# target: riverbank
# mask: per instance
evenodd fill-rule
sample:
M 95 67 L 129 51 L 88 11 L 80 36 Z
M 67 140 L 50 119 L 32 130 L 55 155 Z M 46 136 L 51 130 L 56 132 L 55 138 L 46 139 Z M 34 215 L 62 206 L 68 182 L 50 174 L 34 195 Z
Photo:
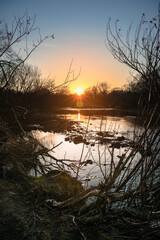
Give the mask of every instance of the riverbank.
M 72 220 L 66 223 L 67 217 L 63 217 L 64 214 L 57 208 L 51 209 L 45 205 L 44 201 L 51 198 L 58 201 L 62 201 L 74 195 L 83 190 L 83 188 L 75 179 L 65 172 L 50 173 L 50 176 L 43 173 L 42 177 L 32 177 L 27 173 L 32 169 L 37 169 L 37 166 L 42 167 L 38 158 L 39 154 L 47 153 L 47 149 L 43 148 L 37 141 L 28 136 L 27 132 L 34 129 L 42 129 L 46 131 L 59 132 L 70 129 L 74 122 L 57 118 L 55 115 L 42 113 L 25 113 L 22 108 L 22 112 L 18 112 L 20 111 L 3 113 L 3 121 L 1 121 L 1 128 L 0 135 L 1 139 L 0 144 L 0 156 L 1 160 L 0 165 L 0 239 L 10 240 L 21 239 L 41 239 L 45 240 L 54 239 L 68 239 L 79 239 L 76 228 L 72 222 Z
M 46 131 L 59 131 L 70 130 L 75 122 L 64 119 L 59 119 L 56 115 L 40 113 L 27 113 L 31 115 L 14 113 L 15 120 L 12 124 L 11 128 L 7 128 L 1 121 L 2 128 L 0 133 L 1 135 L 1 140 L 0 191 L 0 235 L 1 239 L 9 240 L 18 239 L 46 239 L 65 240 L 75 239 L 79 240 L 84 239 L 90 240 L 121 239 L 159 239 L 159 191 L 159 183 L 157 178 L 157 183 L 146 187 L 144 192 L 145 184 L 138 191 L 138 188 L 134 191 L 129 190 L 123 193 L 119 191 L 112 192 L 114 188 L 111 188 L 121 170 L 127 174 L 127 166 L 122 164 L 130 159 L 124 156 L 119 156 L 119 162 L 117 166 L 112 158 L 113 175 L 104 182 L 99 185 L 97 189 L 89 189 L 87 193 L 80 186 L 78 191 L 75 191 L 73 180 L 66 172 L 58 172 L 57 177 L 67 174 L 68 181 L 64 176 L 65 181 L 58 180 L 59 186 L 55 185 L 55 174 L 44 175 L 41 177 L 32 177 L 28 175 L 28 171 L 32 168 L 38 172 L 37 165 L 43 169 L 38 158 L 39 154 L 47 156 L 47 150 L 26 135 L 27 131 L 40 128 Z M 146 158 L 145 168 L 152 163 L 152 168 L 158 166 L 156 161 L 152 158 Z M 86 205 L 88 197 L 93 195 L 98 198 L 92 202 Z M 149 172 L 144 172 L 145 176 L 152 176 L 154 172 L 151 168 L 147 168 Z M 130 181 L 129 175 L 121 181 L 119 188 L 125 184 L 127 177 Z M 138 163 L 139 169 L 144 160 L 140 159 Z M 53 158 L 55 164 L 59 164 L 58 160 Z M 135 148 L 133 155 L 139 150 Z M 66 182 L 70 182 L 67 190 Z M 72 194 L 69 194 L 70 186 L 72 190 Z M 143 155 L 148 153 L 144 150 Z M 12 132 L 11 129 L 19 131 Z M 57 197 L 61 191 L 62 195 Z M 131 177 L 130 185 L 133 182 Z M 72 198 L 75 192 L 76 197 Z M 45 167 L 49 167 L 46 163 Z M 136 174 L 132 176 L 136 177 Z
M 57 240 L 72 239 L 81 239 L 77 230 L 72 221 L 72 218 L 68 215 L 72 212 L 69 210 L 61 212 L 58 208 L 51 209 L 47 207 L 42 199 L 47 197 L 46 191 L 33 187 L 28 187 L 22 183 L 4 179 L 0 179 L 0 239 L 8 240 L 25 239 L 37 239 L 48 240 L 53 239 Z

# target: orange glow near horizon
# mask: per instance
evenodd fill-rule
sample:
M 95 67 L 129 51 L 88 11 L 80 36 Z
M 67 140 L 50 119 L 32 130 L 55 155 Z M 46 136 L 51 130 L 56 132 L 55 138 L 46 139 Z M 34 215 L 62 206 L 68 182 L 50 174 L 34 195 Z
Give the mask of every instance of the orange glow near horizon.
M 111 56 L 108 56 L 104 51 L 93 49 L 91 45 L 90 48 L 86 49 L 76 48 L 70 49 L 68 54 L 68 50 L 65 50 L 59 55 L 62 56 L 65 54 L 65 58 L 63 61 L 59 56 L 56 58 L 51 54 L 47 53 L 47 60 L 46 64 L 43 60 L 43 64 L 40 65 L 40 69 L 44 69 L 42 76 L 43 79 L 48 79 L 48 73 L 50 72 L 49 78 L 54 79 L 56 84 L 57 85 L 61 85 L 66 77 L 68 73 L 69 64 L 70 58 L 69 53 L 75 51 L 75 55 L 73 55 L 73 58 L 76 59 L 73 63 L 71 67 L 71 73 L 74 72 L 75 76 L 79 75 L 80 68 L 81 70 L 80 74 L 76 80 L 71 82 L 69 89 L 72 94 L 76 93 L 79 97 L 81 94 L 76 91 L 80 88 L 83 89 L 83 95 L 87 88 L 94 86 L 101 82 L 107 82 L 110 87 L 110 91 L 113 88 L 117 88 L 121 87 L 126 83 L 128 76 L 128 70 L 125 65 L 121 64 L 117 61 L 113 61 Z M 72 80 L 72 74 L 68 76 Z M 53 67 L 53 59 L 54 61 L 54 70 Z M 35 63 L 39 63 L 38 61 Z M 99 61 L 96 60 L 99 59 Z
M 83 89 L 81 88 L 77 88 L 75 91 L 76 94 L 80 96 L 83 92 Z

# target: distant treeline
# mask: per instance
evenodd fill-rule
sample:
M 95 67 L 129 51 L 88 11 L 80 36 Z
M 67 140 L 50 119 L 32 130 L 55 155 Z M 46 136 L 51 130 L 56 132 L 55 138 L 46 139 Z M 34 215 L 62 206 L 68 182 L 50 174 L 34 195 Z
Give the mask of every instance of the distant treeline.
M 95 95 L 91 94 L 91 92 L 87 92 L 80 96 L 76 94 L 57 93 L 53 93 L 46 89 L 36 90 L 30 92 L 22 93 L 24 92 L 19 92 L 12 90 L 6 89 L 0 92 L 0 108 L 2 109 L 13 108 L 17 106 L 25 107 L 29 110 L 33 110 L 35 109 L 41 111 L 54 112 L 57 108 L 72 107 L 84 107 L 89 108 L 100 107 L 115 108 L 133 110 L 137 108 L 138 102 L 141 97 L 141 102 L 146 102 L 148 97 L 147 92 L 135 92 L 127 90 L 114 89 L 108 93 L 98 93 Z

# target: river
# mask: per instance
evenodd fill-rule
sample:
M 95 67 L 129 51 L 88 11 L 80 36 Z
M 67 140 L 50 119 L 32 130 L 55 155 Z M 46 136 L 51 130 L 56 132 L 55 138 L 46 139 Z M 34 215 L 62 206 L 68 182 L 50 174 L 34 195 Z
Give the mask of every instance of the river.
M 75 124 L 70 132 L 65 131 L 61 133 L 46 132 L 39 130 L 33 130 L 32 135 L 37 139 L 45 146 L 50 149 L 57 145 L 50 153 L 58 159 L 71 160 L 70 164 L 74 167 L 74 164 L 78 164 L 78 172 L 72 172 L 72 175 L 76 176 L 78 174 L 79 178 L 86 187 L 96 185 L 100 182 L 109 174 L 112 156 L 114 157 L 115 164 L 118 162 L 120 157 L 130 149 L 136 135 L 141 131 L 140 127 L 135 127 L 135 116 L 129 116 L 121 117 L 94 115 L 90 116 L 84 115 L 79 111 L 76 113 L 59 114 L 58 116 L 62 118 L 75 121 Z

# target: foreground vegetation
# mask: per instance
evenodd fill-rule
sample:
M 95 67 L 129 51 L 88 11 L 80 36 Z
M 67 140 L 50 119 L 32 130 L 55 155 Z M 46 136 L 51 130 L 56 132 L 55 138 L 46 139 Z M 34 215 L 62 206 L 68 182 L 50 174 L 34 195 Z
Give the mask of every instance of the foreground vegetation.
M 66 94 L 66 85 L 70 82 L 69 75 L 60 88 L 60 94 L 54 84 L 51 92 L 48 87 L 40 85 L 40 80 L 32 81 L 38 79 L 37 70 L 31 69 L 31 75 L 25 75 L 28 68 L 24 63 L 30 55 L 46 38 L 42 39 L 31 49 L 23 59 L 13 52 L 11 47 L 33 31 L 33 22 L 26 16 L 15 20 L 16 26 L 15 31 L 9 32 L 7 28 L 1 28 L 0 69 L 1 84 L 0 95 L 1 99 L 0 136 L 0 212 L 0 238 L 5 239 L 107 239 L 159 239 L 160 235 L 160 183 L 159 179 L 160 163 L 159 159 L 160 155 L 159 94 L 160 79 L 159 70 L 159 29 L 153 20 L 148 31 L 142 37 L 140 33 L 141 25 L 147 22 L 143 20 L 138 27 L 135 44 L 131 47 L 128 34 L 124 44 L 117 27 L 115 33 L 112 33 L 109 21 L 107 36 L 109 49 L 118 60 L 128 65 L 140 74 L 132 86 L 133 100 L 137 109 L 137 117 L 141 120 L 142 128 L 135 132 L 132 146 L 128 146 L 125 153 L 119 156 L 118 163 L 114 158 L 115 144 L 111 147 L 105 141 L 105 149 L 110 155 L 109 163 L 110 167 L 108 171 L 102 167 L 102 157 L 99 157 L 98 165 L 104 179 L 99 185 L 88 189 L 84 189 L 78 179 L 81 160 L 75 163 L 65 159 L 56 159 L 51 153 L 51 149 L 47 149 L 29 135 L 28 131 L 34 129 L 36 124 L 40 124 L 44 130 L 51 130 L 56 132 L 71 129 L 72 123 L 65 120 L 60 120 L 53 114 L 51 102 L 55 101 L 56 106 L 62 106 L 56 103 L 63 99 L 61 103 L 64 107 L 68 100 L 74 97 Z M 106 92 L 106 85 L 102 84 L 88 90 L 84 96 L 84 105 L 92 101 L 94 105 L 88 107 L 99 106 L 99 101 L 109 107 L 124 105 L 114 105 L 115 95 L 125 99 L 131 99 L 130 92 L 114 91 L 110 93 Z M 73 170 L 77 174 L 75 179 L 70 174 Z M 140 157 L 135 160 L 135 155 L 140 152 Z M 75 98 L 75 103 L 83 99 Z M 33 175 L 29 174 L 32 169 Z M 46 113 L 47 109 L 51 114 Z M 140 88 L 138 83 L 142 83 Z
M 159 239 L 159 222 L 160 192 L 159 172 L 160 164 L 159 159 L 160 147 L 159 143 L 160 129 L 158 122 L 151 121 L 154 114 L 152 110 L 147 116 L 148 118 L 143 126 L 143 130 L 137 135 L 135 133 L 134 144 L 128 147 L 127 152 L 121 155 L 118 162 L 114 160 L 114 146 L 111 148 L 109 143 L 105 142 L 106 150 L 110 155 L 110 169 L 106 171 L 102 166 L 104 160 L 100 158 L 98 164 L 103 176 L 103 180 L 99 185 L 87 189 L 83 189 L 82 185 L 68 173 L 74 171 L 78 173 L 81 164 L 81 160 L 74 163 L 64 159 L 57 159 L 49 153 L 51 149 L 46 149 L 26 132 L 17 117 L 16 121 L 18 126 L 11 129 L 3 122 L 1 122 L 1 162 L 0 166 L 1 172 L 0 183 L 1 199 L 1 227 L 0 231 L 2 239 L 74 239 L 115 239 Z M 70 129 L 72 122 L 68 123 L 65 120 L 57 129 Z M 135 160 L 135 155 L 140 152 L 142 156 Z M 34 173 L 34 177 L 29 175 L 30 169 Z M 86 201 L 92 196 L 92 201 Z M 45 119 L 46 114 L 40 117 Z

